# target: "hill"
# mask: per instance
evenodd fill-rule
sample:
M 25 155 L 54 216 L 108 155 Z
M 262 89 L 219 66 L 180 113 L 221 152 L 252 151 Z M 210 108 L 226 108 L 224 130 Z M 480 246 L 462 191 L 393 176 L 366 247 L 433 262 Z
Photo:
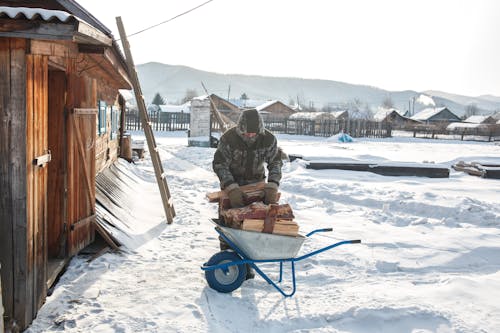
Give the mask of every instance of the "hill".
M 204 71 L 184 66 L 179 66 L 152 62 L 136 66 L 144 95 L 147 104 L 151 101 L 156 93 L 160 93 L 169 103 L 178 103 L 186 94 L 187 90 L 195 90 L 199 96 L 205 94 L 201 85 L 202 81 L 210 93 L 214 93 L 226 98 L 237 98 L 244 93 L 251 99 L 260 100 L 270 100 L 277 99 L 289 104 L 299 102 L 303 105 L 319 108 L 326 106 L 345 106 L 355 103 L 362 108 L 369 108 L 373 110 L 382 104 L 385 99 L 390 98 L 396 108 L 403 110 L 408 110 L 412 98 L 419 100 L 422 93 L 410 90 L 400 91 L 390 91 L 366 85 L 358 85 L 328 80 L 310 79 L 233 74 L 222 74 Z M 467 104 L 473 104 L 479 109 L 479 113 L 487 114 L 500 109 L 500 97 L 488 95 L 476 97 L 470 97 L 435 91 L 427 91 L 422 94 L 432 97 L 436 106 L 446 106 L 460 116 L 465 115 Z M 414 104 L 416 112 L 428 106 L 417 102 Z

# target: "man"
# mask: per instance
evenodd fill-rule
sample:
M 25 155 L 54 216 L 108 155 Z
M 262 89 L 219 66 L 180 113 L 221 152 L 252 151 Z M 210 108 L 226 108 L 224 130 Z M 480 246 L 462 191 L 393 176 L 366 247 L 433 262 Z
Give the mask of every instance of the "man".
M 277 140 L 271 132 L 265 129 L 262 118 L 256 109 L 250 109 L 242 112 L 236 126 L 226 131 L 221 137 L 213 161 L 213 168 L 219 179 L 221 188 L 227 193 L 231 207 L 236 208 L 245 206 L 245 195 L 239 186 L 262 181 L 266 178 L 264 164 L 267 164 L 268 173 L 267 182 L 264 188 L 264 204 L 277 204 L 277 195 L 282 166 L 281 151 L 277 146 Z M 253 279 L 255 274 L 252 268 L 248 264 L 246 279 Z M 221 250 L 225 250 L 230 248 L 223 239 L 219 237 Z
M 221 187 L 228 195 L 231 207 L 235 208 L 245 206 L 245 195 L 239 186 L 263 181 L 266 177 L 264 164 L 267 164 L 268 173 L 267 182 L 264 188 L 264 204 L 271 204 L 276 203 L 279 183 L 282 175 L 281 171 L 282 165 L 281 152 L 278 148 L 275 136 L 269 131 L 265 129 L 262 118 L 256 109 L 250 109 L 242 112 L 236 126 L 228 130 L 222 135 L 213 160 L 213 168 L 219 179 Z

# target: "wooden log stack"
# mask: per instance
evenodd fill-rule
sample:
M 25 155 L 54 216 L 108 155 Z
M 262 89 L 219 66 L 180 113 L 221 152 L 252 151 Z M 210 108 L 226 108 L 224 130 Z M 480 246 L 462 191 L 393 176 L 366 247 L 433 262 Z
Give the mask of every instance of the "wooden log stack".
M 229 199 L 224 191 L 220 191 L 206 194 L 209 202 L 219 202 L 219 214 L 225 225 L 232 228 L 250 231 L 270 233 L 291 236 L 298 236 L 299 225 L 294 220 L 293 210 L 289 204 L 275 204 L 267 205 L 262 202 L 264 195 L 264 190 L 265 182 L 241 186 L 242 191 L 246 194 L 245 207 L 237 208 L 230 208 Z

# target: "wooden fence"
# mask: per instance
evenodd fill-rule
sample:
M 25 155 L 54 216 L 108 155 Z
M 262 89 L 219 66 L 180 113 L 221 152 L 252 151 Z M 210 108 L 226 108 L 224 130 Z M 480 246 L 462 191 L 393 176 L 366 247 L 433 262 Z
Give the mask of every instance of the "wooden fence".
M 149 115 L 152 130 L 157 131 L 169 131 L 188 130 L 190 122 L 190 113 L 177 113 L 154 111 L 156 112 L 150 112 Z M 138 111 L 127 111 L 126 115 L 125 128 L 127 130 L 142 130 L 142 126 L 139 113 Z
M 437 139 L 459 139 L 463 141 L 500 141 L 500 125 L 496 124 L 486 125 L 478 127 L 458 127 L 451 130 L 446 129 L 446 126 L 440 126 L 431 124 L 429 125 L 422 125 L 406 126 L 400 129 L 403 131 L 411 132 L 414 137 Z
M 376 138 L 391 137 L 392 131 L 390 124 L 386 122 L 379 122 L 362 119 L 329 120 L 325 121 L 304 120 L 277 119 L 276 120 L 268 119 L 264 121 L 265 127 L 274 133 L 301 135 L 319 136 L 328 137 L 340 133 L 346 133 L 353 137 L 378 137 Z
M 287 119 L 266 119 L 264 122 L 267 129 L 276 134 L 284 134 L 303 135 L 328 137 L 343 132 L 348 134 L 353 137 L 376 137 L 381 138 L 386 137 L 390 137 L 392 133 L 392 129 L 389 123 L 385 122 L 379 122 L 362 119 L 330 120 L 326 121 L 303 120 Z M 185 113 L 151 112 L 149 115 L 152 129 L 156 131 L 165 131 L 188 130 L 190 122 L 190 113 Z M 126 130 L 141 130 L 142 128 L 138 112 L 131 111 L 127 111 L 126 118 Z M 212 120 L 211 122 L 212 132 L 220 132 L 218 123 Z

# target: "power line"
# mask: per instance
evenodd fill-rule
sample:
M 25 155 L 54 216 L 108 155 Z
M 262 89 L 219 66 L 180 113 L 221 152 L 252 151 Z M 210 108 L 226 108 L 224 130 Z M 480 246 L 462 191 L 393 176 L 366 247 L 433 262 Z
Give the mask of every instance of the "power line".
M 131 34 L 126 37 L 130 37 L 141 33 L 156 27 L 163 24 L 167 23 L 173 20 L 189 13 L 215 0 L 209 0 L 205 2 L 182 13 L 175 16 L 167 20 L 154 25 L 144 29 Z

